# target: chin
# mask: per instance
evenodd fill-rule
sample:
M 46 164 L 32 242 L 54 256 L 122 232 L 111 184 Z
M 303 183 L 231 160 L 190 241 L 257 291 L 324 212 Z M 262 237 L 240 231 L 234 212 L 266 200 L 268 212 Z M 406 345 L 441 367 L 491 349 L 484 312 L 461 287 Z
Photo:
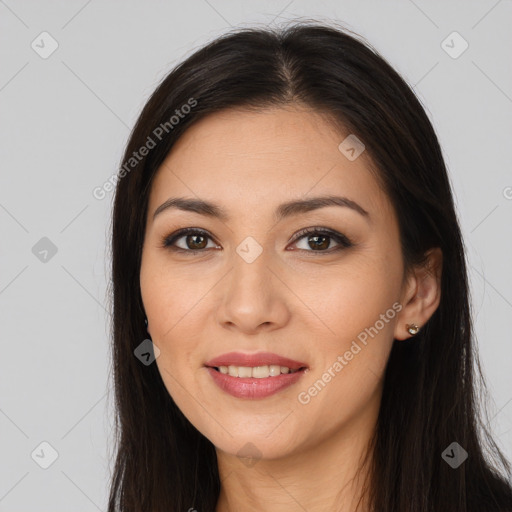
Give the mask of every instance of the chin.
M 244 430 L 242 434 L 240 428 L 236 429 L 236 425 L 226 425 L 226 431 L 202 432 L 212 443 L 218 451 L 241 458 L 257 459 L 264 459 L 268 460 L 284 458 L 292 454 L 297 448 L 299 444 L 297 435 L 292 432 L 286 432 L 282 431 L 269 435 L 269 429 L 266 425 L 260 430 L 258 429 Z M 289 440 L 293 439 L 293 445 Z M 231 437 L 228 432 L 233 434 Z

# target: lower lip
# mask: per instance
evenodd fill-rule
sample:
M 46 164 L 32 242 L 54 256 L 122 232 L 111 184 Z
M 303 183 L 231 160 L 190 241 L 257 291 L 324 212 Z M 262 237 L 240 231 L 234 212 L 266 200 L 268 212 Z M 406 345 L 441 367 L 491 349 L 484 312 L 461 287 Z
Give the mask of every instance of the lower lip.
M 274 377 L 260 378 L 246 378 L 234 377 L 220 372 L 208 366 L 207 369 L 214 381 L 222 390 L 231 395 L 238 398 L 253 399 L 259 399 L 268 397 L 290 386 L 298 381 L 306 371 L 304 369 L 293 373 L 283 374 Z

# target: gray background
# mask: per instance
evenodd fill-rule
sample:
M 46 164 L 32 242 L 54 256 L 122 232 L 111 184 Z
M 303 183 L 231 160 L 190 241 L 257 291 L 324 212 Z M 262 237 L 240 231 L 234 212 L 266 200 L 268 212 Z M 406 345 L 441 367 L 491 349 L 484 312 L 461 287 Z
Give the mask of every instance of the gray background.
M 0 192 L 0 328 L 2 336 L 0 367 L 0 511 L 89 511 L 106 509 L 113 404 L 110 399 L 107 285 L 109 279 L 107 254 L 112 193 L 100 202 L 91 193 L 116 171 L 130 130 L 147 97 L 170 68 L 203 44 L 234 26 L 275 23 L 296 19 L 337 20 L 367 38 L 413 87 L 426 108 L 441 141 L 454 189 L 467 247 L 476 326 L 482 362 L 491 394 L 490 425 L 499 444 L 512 459 L 512 270 L 512 175 L 511 171 L 512 97 L 511 42 L 512 5 L 510 1 L 446 2 L 404 1 L 253 1 L 199 0 L 186 2 L 73 0 L 65 2 L 0 0 L 1 187 Z M 470 44 L 466 51 L 454 59 L 441 43 L 455 30 Z M 45 60 L 31 47 L 32 43 L 51 49 L 46 31 L 58 42 L 58 49 Z M 35 461 L 50 460 L 51 450 L 39 444 L 46 440 L 59 454 L 49 469 L 42 469 Z M 447 39 L 452 53 L 461 50 L 461 40 Z M 46 236 L 58 251 L 45 253 L 49 243 Z

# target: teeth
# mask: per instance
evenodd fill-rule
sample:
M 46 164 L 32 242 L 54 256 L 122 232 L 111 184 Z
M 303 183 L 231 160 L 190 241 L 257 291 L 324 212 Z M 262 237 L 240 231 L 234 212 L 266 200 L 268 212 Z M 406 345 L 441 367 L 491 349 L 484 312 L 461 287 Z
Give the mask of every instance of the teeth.
M 252 368 L 248 367 L 238 367 L 238 377 L 243 378 L 248 378 L 252 377 Z
M 288 367 L 276 365 L 269 365 L 254 367 L 240 367 L 231 365 L 229 366 L 221 366 L 217 369 L 223 374 L 227 374 L 234 377 L 247 378 L 264 378 L 278 376 L 282 374 L 294 373 L 299 370 L 292 370 Z

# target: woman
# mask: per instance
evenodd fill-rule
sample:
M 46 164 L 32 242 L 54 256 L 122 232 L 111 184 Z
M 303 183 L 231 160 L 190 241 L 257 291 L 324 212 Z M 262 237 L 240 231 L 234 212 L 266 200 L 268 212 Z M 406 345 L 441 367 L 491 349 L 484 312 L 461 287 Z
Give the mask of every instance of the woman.
M 129 140 L 118 179 L 113 216 L 113 360 L 116 395 L 118 446 L 108 511 L 332 511 L 455 512 L 512 510 L 512 491 L 504 476 L 511 468 L 479 421 L 467 276 L 462 241 L 447 174 L 437 137 L 420 103 L 405 82 L 367 42 L 345 29 L 303 22 L 280 31 L 244 29 L 223 36 L 193 54 L 166 77 L 144 107 Z

